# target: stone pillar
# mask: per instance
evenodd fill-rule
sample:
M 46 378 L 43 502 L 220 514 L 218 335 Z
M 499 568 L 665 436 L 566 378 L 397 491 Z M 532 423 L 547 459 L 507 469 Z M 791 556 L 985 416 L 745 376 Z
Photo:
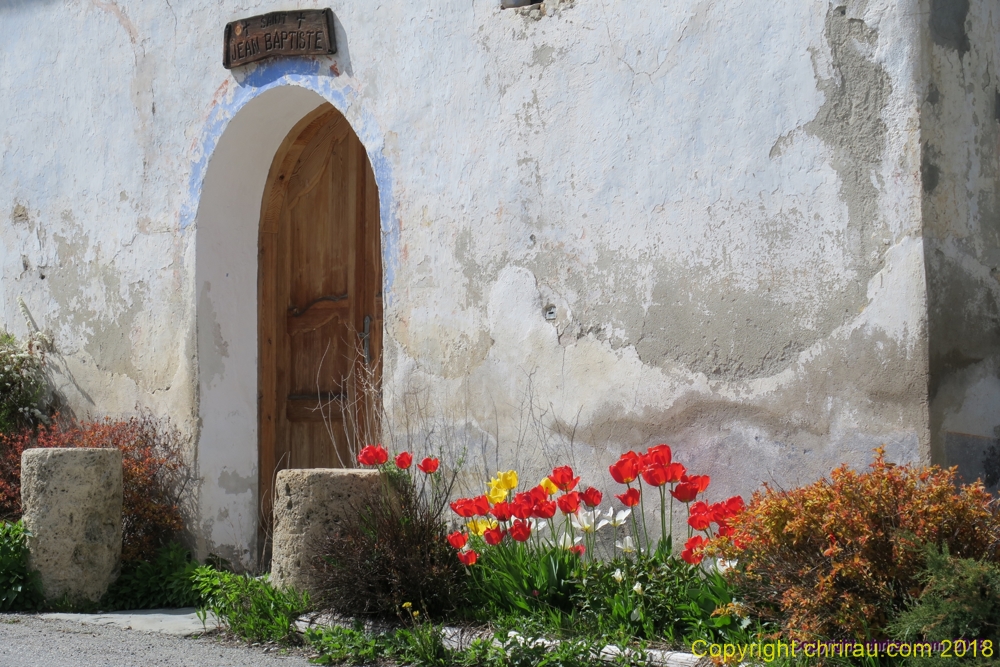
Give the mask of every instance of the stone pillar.
M 23 520 L 32 537 L 28 539 L 29 567 L 40 574 L 44 595 L 47 600 L 66 599 L 71 602 L 97 601 L 119 574 L 122 542 L 122 454 L 116 449 L 57 448 L 36 448 L 23 451 L 21 472 Z
M 324 540 L 337 531 L 340 523 L 355 512 L 370 494 L 379 490 L 379 473 L 374 470 L 346 469 L 286 469 L 278 473 L 275 488 L 271 570 L 271 583 L 278 587 L 290 587 L 311 593 L 315 592 L 313 559 L 319 555 Z

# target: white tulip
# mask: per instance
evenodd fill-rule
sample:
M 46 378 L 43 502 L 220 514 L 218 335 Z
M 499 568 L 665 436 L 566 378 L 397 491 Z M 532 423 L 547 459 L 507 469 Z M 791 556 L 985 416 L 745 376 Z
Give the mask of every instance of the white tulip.
M 626 536 L 620 541 L 616 542 L 616 547 L 620 549 L 625 553 L 632 553 L 636 551 L 636 548 L 632 539 L 631 536 Z
M 576 529 L 584 533 L 591 533 L 602 528 L 608 524 L 608 520 L 601 520 L 595 527 L 593 516 L 588 512 L 580 510 L 571 517 L 571 525 Z
M 630 509 L 625 509 L 617 512 L 614 518 L 609 520 L 610 525 L 616 528 L 624 525 L 626 521 L 631 514 L 632 510 Z M 612 510 L 613 507 L 609 512 L 609 518 Z

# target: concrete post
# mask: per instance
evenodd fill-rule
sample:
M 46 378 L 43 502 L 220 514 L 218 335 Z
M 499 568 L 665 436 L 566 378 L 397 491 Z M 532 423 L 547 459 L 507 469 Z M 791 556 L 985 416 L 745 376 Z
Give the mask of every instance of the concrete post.
M 23 519 L 32 536 L 28 539 L 29 567 L 40 574 L 44 596 L 48 600 L 97 601 L 119 574 L 122 540 L 122 456 L 120 451 L 111 449 L 60 448 L 37 448 L 24 451 L 21 464 Z
M 290 587 L 312 593 L 316 590 L 313 560 L 320 552 L 324 539 L 337 531 L 340 523 L 358 509 L 366 496 L 378 490 L 379 472 L 372 470 L 346 469 L 288 469 L 278 472 L 275 490 L 271 574 L 271 582 L 277 587 Z

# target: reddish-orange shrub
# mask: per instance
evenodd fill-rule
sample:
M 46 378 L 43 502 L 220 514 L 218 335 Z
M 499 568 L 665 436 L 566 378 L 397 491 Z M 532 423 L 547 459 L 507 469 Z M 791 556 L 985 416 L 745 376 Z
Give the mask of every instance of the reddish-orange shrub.
M 917 576 L 925 564 L 924 544 L 947 545 L 952 556 L 996 560 L 1000 525 L 991 496 L 978 484 L 956 487 L 954 470 L 893 464 L 885 461 L 883 449 L 878 449 L 869 471 L 863 473 L 844 466 L 833 471 L 830 478 L 788 492 L 767 487 L 755 493 L 747 509 L 731 521 L 733 534 L 713 540 L 710 550 L 739 564 L 729 572 L 744 603 L 760 616 L 780 622 L 784 636 L 797 638 L 882 637 L 886 623 L 903 607 L 909 594 L 919 593 L 920 582 Z
M 123 561 L 152 560 L 159 548 L 169 542 L 183 527 L 178 499 L 187 478 L 187 470 L 181 455 L 179 432 L 167 422 L 160 421 L 147 412 L 127 419 L 111 419 L 89 422 L 55 419 L 49 425 L 11 435 L 0 435 L 0 519 L 14 520 L 20 516 L 20 458 L 24 449 L 32 447 L 73 447 L 118 448 L 123 454 Z

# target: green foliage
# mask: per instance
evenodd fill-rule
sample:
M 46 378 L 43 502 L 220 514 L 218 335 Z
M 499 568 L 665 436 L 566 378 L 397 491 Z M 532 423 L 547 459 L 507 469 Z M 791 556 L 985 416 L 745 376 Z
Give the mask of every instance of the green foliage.
M 529 550 L 524 544 L 509 542 L 484 550 L 476 566 L 469 569 L 472 580 L 469 590 L 472 607 L 486 613 L 486 618 L 499 614 L 518 611 L 528 613 L 547 610 L 568 611 L 572 609 L 572 598 L 580 564 L 580 557 L 574 553 L 560 547 L 541 547 Z
M 387 618 L 394 618 L 404 602 L 409 602 L 425 613 L 439 618 L 454 613 L 464 599 L 467 577 L 446 540 L 447 527 L 441 517 L 441 504 L 426 501 L 405 472 L 383 470 L 384 489 L 361 500 L 339 532 L 330 536 L 317 560 L 317 606 L 347 615 L 371 615 Z
M 888 626 L 892 637 L 901 641 L 918 641 L 941 642 L 945 640 L 991 640 L 995 651 L 1000 645 L 1000 566 L 993 563 L 953 557 L 929 544 L 926 548 L 927 568 L 919 577 L 924 587 L 918 599 Z M 972 657 L 972 650 L 963 650 L 964 660 L 939 656 L 912 661 L 916 665 L 957 664 L 993 664 L 996 655 Z
M 0 433 L 10 434 L 27 427 L 31 427 L 47 420 L 48 407 L 47 402 L 48 388 L 44 373 L 45 358 L 43 341 L 39 335 L 30 335 L 23 343 L 8 332 L 0 330 Z
M 389 651 L 389 643 L 384 634 L 367 633 L 360 623 L 351 628 L 337 626 L 326 628 L 308 628 L 305 634 L 305 639 L 320 655 L 313 661 L 322 664 L 337 664 L 346 663 L 369 664 L 383 659 Z
M 27 538 L 29 534 L 22 522 L 8 523 L 0 521 L 0 611 L 25 610 L 37 609 L 42 600 L 40 583 L 36 573 L 28 571 L 28 557 Z
M 309 608 L 308 595 L 291 590 L 284 591 L 276 589 L 268 583 L 266 576 L 255 577 L 216 570 L 209 566 L 200 566 L 194 570 L 193 579 L 198 595 L 206 602 L 206 606 L 230 631 L 247 640 L 261 642 L 265 641 L 288 642 L 296 639 L 294 621 Z
M 186 549 L 174 541 L 161 549 L 153 562 L 141 561 L 124 564 L 121 574 L 98 604 L 102 609 L 117 610 L 192 607 L 203 602 L 192 578 L 198 566 Z
M 608 644 L 600 638 L 582 637 L 567 641 L 555 642 L 515 631 L 498 631 L 492 636 L 474 639 L 465 649 L 450 649 L 444 642 L 442 629 L 430 623 L 419 623 L 409 627 L 381 633 L 366 632 L 359 624 L 351 628 L 336 627 L 307 630 L 305 639 L 320 655 L 313 661 L 322 664 L 380 664 L 388 659 L 404 664 L 425 667 L 595 667 L 645 665 L 646 661 L 642 645 L 619 650 L 618 654 L 601 657 L 600 651 Z
M 672 556 L 663 557 L 638 555 L 634 558 L 619 557 L 609 562 L 588 563 L 582 568 L 574 599 L 581 621 L 600 633 L 667 641 L 673 643 L 703 639 L 710 641 L 736 641 L 747 635 L 744 629 L 750 622 L 737 618 L 732 592 L 725 578 L 716 572 L 709 573 Z

